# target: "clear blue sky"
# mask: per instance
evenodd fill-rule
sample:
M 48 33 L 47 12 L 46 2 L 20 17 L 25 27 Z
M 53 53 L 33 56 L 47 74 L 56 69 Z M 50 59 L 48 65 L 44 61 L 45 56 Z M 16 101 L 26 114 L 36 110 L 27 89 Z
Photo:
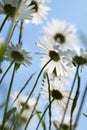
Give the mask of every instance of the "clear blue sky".
M 47 19 L 50 21 L 53 18 L 57 18 L 61 20 L 65 20 L 69 22 L 70 23 L 75 24 L 78 30 L 79 31 L 83 33 L 87 37 L 87 5 L 87 0 L 52 0 L 52 2 L 48 4 L 51 8 L 51 10 L 48 14 L 48 15 Z M 35 42 L 38 41 L 40 36 L 39 33 L 42 27 L 42 25 L 35 25 L 29 24 L 31 25 L 25 25 L 23 35 L 23 39 L 24 43 L 23 47 L 28 50 L 31 50 L 33 56 L 33 66 L 28 70 L 23 67 L 20 69 L 20 73 L 17 73 L 17 78 L 15 79 L 16 87 L 14 83 L 14 85 L 17 90 L 20 90 L 18 86 L 20 82 L 20 87 L 29 76 L 29 75 L 34 72 L 38 72 L 40 67 L 40 65 L 38 55 L 34 55 L 34 53 L 38 51 L 38 47 L 35 46 Z M 87 130 L 87 118 L 85 118 L 82 114 L 81 117 L 77 130 Z M 87 68 L 84 72 L 83 70 L 83 74 L 81 74 L 82 79 L 81 86 L 81 92 L 83 91 L 83 87 L 85 86 L 87 82 L 86 81 L 87 73 L 86 75 L 87 70 Z M 86 100 L 83 111 L 81 112 L 86 112 L 87 114 L 87 100 Z M 9 76 L 5 78 L 5 83 L 2 84 L 6 87 L 7 85 Z M 16 39 L 16 43 L 17 41 L 17 33 L 16 36 L 14 34 L 13 39 L 14 42 Z M 5 35 L 6 29 L 1 35 L 1 36 Z M 17 80 L 20 75 L 20 78 L 18 82 L 17 81 Z M 4 64 L 5 69 L 7 65 Z M 42 24 L 44 25 L 46 22 L 46 21 Z M 1 95 L 0 97 L 2 97 L 1 92 L 0 95 Z M 17 32 L 15 32 L 18 33 L 18 29 Z M 26 74 L 26 75 L 23 74 L 27 73 Z M 0 22 L 1 24 L 1 19 Z M 33 68 L 33 72 L 32 70 Z M 86 49 L 86 46 L 85 47 Z M 10 73 L 9 74 L 10 76 Z

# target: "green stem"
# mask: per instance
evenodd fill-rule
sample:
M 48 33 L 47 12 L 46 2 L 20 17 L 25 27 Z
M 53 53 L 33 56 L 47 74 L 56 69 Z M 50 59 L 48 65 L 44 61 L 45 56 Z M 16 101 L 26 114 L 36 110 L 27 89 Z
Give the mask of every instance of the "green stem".
M 20 45 L 22 36 L 23 31 L 22 33 L 23 29 L 23 21 L 21 21 L 20 26 L 19 38 L 18 42 Z
M 5 72 L 4 73 L 1 79 L 0 80 L 0 85 L 3 80 L 5 76 L 13 64 L 15 62 L 13 61 L 9 66 Z
M 53 104 L 54 99 L 52 99 L 52 100 L 46 108 L 43 113 L 40 119 L 36 128 L 36 130 L 38 130 L 40 124 L 43 118 L 49 107 L 52 102 Z
M 80 115 L 84 102 L 87 95 L 87 86 L 86 86 L 83 93 L 80 105 L 76 118 L 73 129 L 74 130 L 76 129 L 76 124 L 77 126 L 78 122 Z
M 49 108 L 49 130 L 51 130 L 51 106 L 50 102 L 51 102 L 50 89 L 50 83 L 49 78 L 47 73 L 47 78 L 48 86 L 49 98 L 49 105 L 50 103 Z
M 71 115 L 70 120 L 70 130 L 72 130 L 72 120 L 74 111 L 77 104 L 78 98 L 79 98 L 80 88 L 80 81 L 79 72 L 78 75 L 78 79 L 77 88 L 74 99 L 73 100 L 72 107 L 71 108 L 71 112 L 70 117 Z
M 23 91 L 25 89 L 29 82 L 32 78 L 34 75 L 34 73 L 33 73 L 26 82 L 17 95 L 11 106 L 12 107 L 13 106 L 15 102 Z
M 24 129 L 25 130 L 27 130 L 28 124 L 29 126 L 30 121 L 33 116 L 35 110 L 39 99 L 40 98 L 40 94 L 39 94 L 36 102 L 33 109 L 31 114 L 28 120 Z
M 26 99 L 25 103 L 26 105 L 29 100 L 33 92 L 34 91 L 40 77 L 45 67 L 50 63 L 51 59 L 43 66 L 43 67 L 39 73 L 34 85 L 27 99 Z M 19 119 L 21 116 L 21 115 L 23 112 L 25 108 L 25 106 L 23 106 L 21 111 L 20 114 Z M 13 130 L 15 130 L 16 126 L 17 121 L 18 123 L 18 118 L 15 122 Z
M 2 124 L 2 130 L 4 130 L 4 126 L 6 121 L 6 117 L 8 106 L 10 95 L 12 87 L 14 77 L 15 73 L 15 67 L 12 74 L 12 76 L 9 88 L 6 100 L 5 108 L 4 113 Z
M 67 109 L 71 95 L 73 90 L 74 86 L 77 76 L 79 68 L 79 66 L 77 66 L 76 72 L 74 78 L 71 88 L 71 90 L 67 101 L 65 110 L 64 111 L 63 117 L 61 123 L 62 124 L 64 120 Z M 61 126 L 60 124 L 60 128 L 61 130 Z
M 8 14 L 3 21 L 0 27 L 0 32 L 1 32 L 8 18 Z
M 6 47 L 8 47 L 10 41 L 13 35 L 15 29 L 17 25 L 18 21 L 17 22 L 13 21 L 10 27 L 7 38 L 6 39 L 6 45 L 5 43 Z

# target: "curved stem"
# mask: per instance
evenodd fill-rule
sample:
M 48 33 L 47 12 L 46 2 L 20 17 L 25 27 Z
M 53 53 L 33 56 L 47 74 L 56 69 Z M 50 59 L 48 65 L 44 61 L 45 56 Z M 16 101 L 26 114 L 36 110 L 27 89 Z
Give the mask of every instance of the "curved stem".
M 16 21 L 13 21 L 8 33 L 8 35 L 6 39 L 6 47 L 8 47 L 10 41 L 13 35 L 15 29 L 17 25 L 18 21 L 14 22 Z
M 51 130 L 51 103 L 50 105 L 51 100 L 50 89 L 50 83 L 49 78 L 47 73 L 47 78 L 48 86 L 49 98 L 49 105 L 50 103 L 49 108 L 49 130 Z
M 26 101 L 26 103 L 27 103 L 33 92 L 34 91 L 40 77 L 45 67 L 50 63 L 51 59 L 43 66 L 43 67 L 39 73 L 34 85 Z
M 4 73 L 1 79 L 0 80 L 0 85 L 3 80 L 5 76 L 13 64 L 15 62 L 13 61 L 9 66 L 5 72 Z
M 15 73 L 15 66 L 13 71 L 11 80 L 8 92 L 6 100 L 5 108 L 4 113 L 2 124 L 2 130 L 4 130 L 4 126 L 6 121 L 6 117 L 8 106 L 10 95 L 12 87 L 14 77 Z
M 52 99 L 52 100 L 49 104 L 44 111 L 42 115 L 36 128 L 36 130 L 38 130 L 40 123 L 42 120 L 45 114 L 49 107 L 52 102 L 53 104 L 54 99 Z
M 67 109 L 71 95 L 73 90 L 74 86 L 77 76 L 79 68 L 79 66 L 77 66 L 76 72 L 74 78 L 71 88 L 71 89 L 67 102 L 66 107 L 64 111 L 63 117 L 61 123 L 62 124 L 64 120 Z M 61 130 L 61 126 L 60 124 L 60 128 Z
M 0 32 L 1 32 L 8 18 L 8 14 L 3 21 L 0 27 Z
M 29 100 L 33 92 L 34 91 L 40 77 L 45 67 L 50 63 L 51 59 L 43 66 L 43 67 L 39 73 L 34 85 L 28 97 L 25 102 L 26 105 Z M 20 114 L 19 119 L 20 117 L 23 112 L 25 108 L 25 106 L 23 106 L 21 111 Z M 18 118 L 15 122 L 13 130 L 15 130 L 16 126 L 17 121 L 18 123 Z
M 74 125 L 73 130 L 75 130 L 77 124 L 79 119 L 80 115 L 84 102 L 87 95 L 87 86 L 86 86 L 83 93 L 80 105 L 76 118 Z
M 20 25 L 20 29 L 18 42 L 20 45 L 21 42 L 23 30 L 23 23 L 25 22 L 21 21 Z
M 27 128 L 31 119 L 32 118 L 37 105 L 38 101 L 40 97 L 40 93 L 38 96 L 35 104 L 31 114 L 28 120 L 24 129 L 25 130 L 27 130 Z

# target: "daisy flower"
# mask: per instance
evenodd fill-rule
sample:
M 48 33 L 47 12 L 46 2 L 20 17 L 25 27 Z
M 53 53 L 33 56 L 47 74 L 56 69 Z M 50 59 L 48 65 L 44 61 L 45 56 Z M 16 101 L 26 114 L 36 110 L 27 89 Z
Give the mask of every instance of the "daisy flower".
M 60 46 L 60 48 L 66 50 L 64 49 L 69 49 L 70 48 L 71 50 L 72 47 L 76 47 L 76 44 L 78 40 L 76 33 L 76 29 L 75 25 L 71 25 L 65 21 L 61 21 L 56 19 L 52 19 L 51 22 L 47 22 L 47 25 L 43 27 L 43 32 L 42 33 L 46 36 L 47 35 L 51 37 L 55 42 L 55 44 Z
M 53 79 L 55 80 L 50 80 L 50 94 L 51 100 L 54 99 L 53 103 L 52 103 L 55 108 L 56 109 L 63 112 L 65 110 L 67 102 L 70 92 L 70 91 L 64 89 L 64 85 L 63 87 L 62 84 L 59 83 L 57 78 Z M 44 97 L 48 99 L 48 100 L 46 100 L 48 103 L 49 98 L 48 84 L 46 80 L 45 81 L 41 89 L 41 95 L 42 93 Z M 69 109 L 72 101 L 71 99 L 68 105 L 67 110 L 68 112 L 68 107 Z
M 22 44 L 18 44 L 14 45 L 12 43 L 10 47 L 9 45 L 5 53 L 5 54 L 4 58 L 5 56 L 5 60 L 12 62 L 14 62 L 18 64 L 22 64 L 26 66 L 30 65 L 31 64 L 30 59 L 31 61 L 31 58 L 29 54 L 29 52 L 28 52 L 23 49 L 22 48 Z
M 52 119 L 52 122 L 55 128 L 59 129 L 60 126 L 61 128 L 61 130 L 70 130 L 70 117 L 68 116 L 67 115 L 64 119 L 64 121 L 61 125 L 61 119 L 60 121 L 61 117 L 60 118 L 58 114 L 57 119 L 56 117 L 53 121 Z M 74 125 L 73 123 L 72 127 Z
M 63 51 L 62 52 L 59 48 L 55 48 L 55 44 L 54 40 L 47 37 L 45 37 L 41 39 L 41 43 L 36 43 L 36 45 L 37 45 L 46 51 L 45 53 L 40 53 L 38 54 L 42 54 L 41 61 L 42 59 L 42 66 L 43 66 L 50 60 L 51 60 L 47 66 L 46 66 L 44 70 L 48 72 L 48 74 L 50 74 L 55 73 L 57 77 L 58 75 L 59 77 L 61 76 L 65 76 L 69 75 L 67 73 L 67 69 L 71 67 L 72 66 L 68 65 L 68 61 L 67 59 L 66 61 L 66 56 L 68 60 L 68 57 Z
M 28 96 L 26 95 L 24 96 L 20 95 L 18 99 L 15 101 L 14 106 L 15 107 L 16 107 L 18 113 L 20 113 L 20 112 L 25 105 L 25 108 L 22 114 L 22 118 L 23 117 L 27 119 L 29 115 L 30 113 L 31 115 L 31 112 L 36 102 L 37 101 L 33 98 L 30 98 L 28 102 L 27 103 L 26 105 L 25 103 Z M 13 101 L 15 100 L 18 94 L 16 91 L 11 97 Z
M 31 21 L 32 23 L 37 24 L 41 24 L 44 19 L 46 19 L 47 14 L 50 9 L 50 8 L 46 6 L 46 3 L 49 1 L 41 0 L 32 0 L 31 4 L 30 5 L 30 6 L 34 6 L 33 9 L 35 10 L 32 15 L 33 17 Z M 27 20 L 27 22 L 28 22 L 28 21 Z
M 29 6 L 31 2 L 31 0 L 22 0 L 19 6 L 19 2 L 21 1 L 17 0 L 13 1 L 15 0 L 1 0 L 0 3 L 0 14 L 5 14 L 7 17 L 12 19 L 12 17 L 13 19 L 15 15 L 16 18 L 14 19 L 19 20 L 25 20 L 26 19 L 31 20 L 32 18 L 32 14 L 34 10 L 33 9 L 32 10 L 33 6 Z M 16 12 L 16 16 L 15 14 Z

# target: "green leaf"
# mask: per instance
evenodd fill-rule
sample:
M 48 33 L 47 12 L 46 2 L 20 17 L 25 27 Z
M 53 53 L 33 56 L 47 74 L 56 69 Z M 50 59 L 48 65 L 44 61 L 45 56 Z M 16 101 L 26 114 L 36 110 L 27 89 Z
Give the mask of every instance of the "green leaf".
M 13 107 L 13 108 L 9 110 L 6 114 L 6 121 L 9 119 L 12 114 L 16 112 L 16 107 Z
M 83 114 L 87 119 L 87 114 L 83 113 Z

